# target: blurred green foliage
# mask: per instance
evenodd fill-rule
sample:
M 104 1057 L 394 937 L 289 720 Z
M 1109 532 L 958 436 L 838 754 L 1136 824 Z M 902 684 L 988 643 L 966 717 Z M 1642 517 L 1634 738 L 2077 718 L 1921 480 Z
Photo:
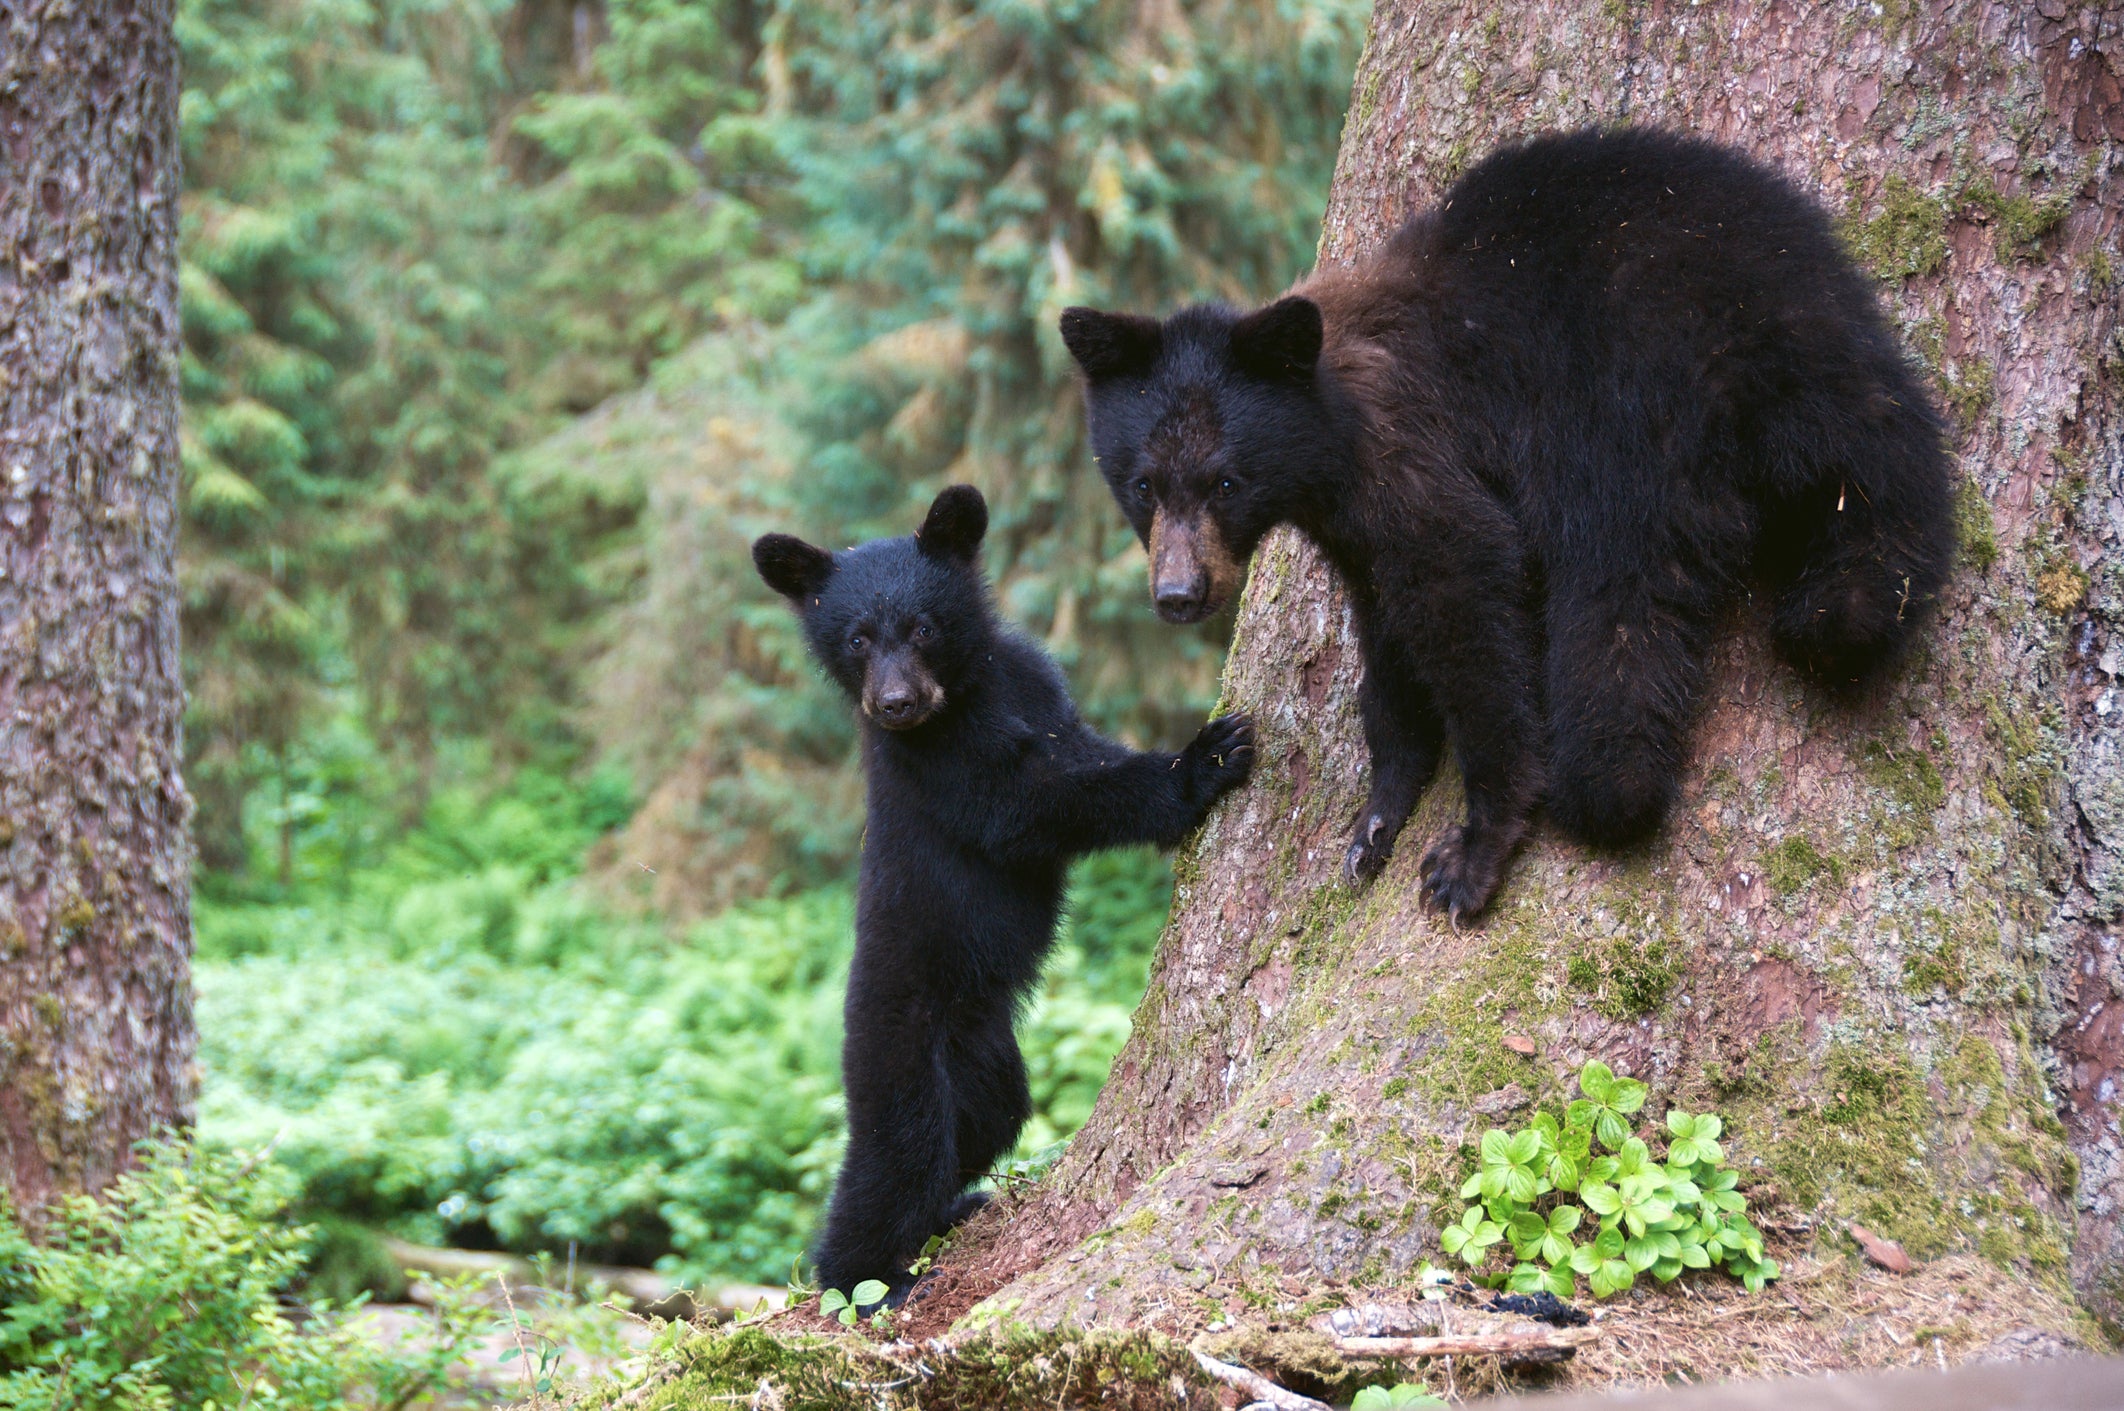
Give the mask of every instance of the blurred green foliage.
M 784 1277 L 837 1159 L 837 997 L 851 937 L 845 887 L 862 820 L 849 711 L 808 666 L 791 620 L 752 575 L 749 538 L 778 527 L 831 544 L 909 530 L 943 483 L 979 483 L 995 510 L 987 557 L 1004 609 L 1062 659 L 1092 719 L 1141 743 L 1184 740 L 1212 700 L 1223 627 L 1179 634 L 1149 615 L 1139 552 L 1090 465 L 1054 315 L 1075 301 L 1148 307 L 1269 295 L 1309 264 L 1363 18 L 1358 0 L 392 0 L 183 0 L 184 587 L 188 777 L 198 801 L 202 1137 L 215 1146 L 279 1140 L 309 1208 L 431 1238 L 663 1263 L 690 1277 Z M 1171 886 L 1162 862 L 1136 853 L 1080 868 L 1066 940 L 1024 1034 L 1038 1108 L 1023 1150 L 1046 1148 L 1081 1123 L 1125 1033 Z
M 1115 0 L 522 0 L 183 0 L 184 624 L 192 699 L 187 735 L 203 862 L 215 872 L 287 879 L 285 859 L 243 849 L 244 800 L 277 780 L 299 738 L 350 711 L 373 742 L 402 819 L 417 816 L 439 751 L 458 738 L 484 740 L 495 763 L 616 761 L 647 802 L 682 779 L 655 823 L 700 860 L 653 900 L 693 911 L 821 880 L 847 863 L 853 831 L 787 822 L 846 814 L 822 767 L 782 772 L 771 787 L 729 782 L 754 755 L 845 765 L 847 728 L 779 728 L 813 675 L 764 624 L 743 540 L 772 524 L 834 542 L 908 530 L 925 498 L 949 479 L 981 483 L 997 511 L 988 557 L 1008 611 L 1061 655 L 1095 719 L 1143 737 L 1183 737 L 1211 698 L 1219 636 L 1174 634 L 1146 611 L 1136 548 L 1089 465 L 1053 316 L 1071 301 L 1146 305 L 1269 294 L 1309 263 L 1364 9 L 1352 0 L 1202 0 L 1148 8 Z M 702 881 L 728 863 L 740 881 Z

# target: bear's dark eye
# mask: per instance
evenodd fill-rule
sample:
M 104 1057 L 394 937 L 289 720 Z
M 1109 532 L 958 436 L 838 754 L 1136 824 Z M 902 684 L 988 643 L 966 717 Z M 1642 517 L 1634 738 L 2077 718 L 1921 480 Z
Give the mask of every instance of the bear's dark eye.
M 861 634 L 854 634 L 848 640 L 848 647 L 851 652 L 860 653 L 867 647 L 867 638 Z
M 914 635 L 917 640 L 926 641 L 932 638 L 932 630 L 928 624 L 922 624 L 917 627 Z
M 1135 482 L 1133 487 L 1136 494 L 1141 497 L 1148 498 L 1151 491 L 1150 481 L 1146 478 L 1138 478 Z
M 1234 481 L 1227 477 L 1219 481 L 1216 492 L 1220 498 L 1228 498 L 1235 493 L 1236 487 Z

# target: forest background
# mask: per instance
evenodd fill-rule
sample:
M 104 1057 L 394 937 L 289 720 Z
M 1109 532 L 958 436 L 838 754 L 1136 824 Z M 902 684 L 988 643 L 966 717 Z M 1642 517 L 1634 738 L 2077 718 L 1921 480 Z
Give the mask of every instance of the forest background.
M 908 530 L 942 484 L 980 484 L 996 513 L 986 556 L 1005 612 L 1059 656 L 1092 719 L 1140 744 L 1182 740 L 1212 703 L 1226 622 L 1184 636 L 1150 618 L 1133 541 L 1091 468 L 1053 315 L 1072 302 L 1144 307 L 1269 295 L 1310 265 L 1367 7 L 1352 0 L 526 0 L 185 0 L 178 10 L 183 69 L 183 581 L 187 772 L 196 800 L 201 1142 L 274 1154 L 300 1180 L 302 1216 L 439 1242 L 660 1266 L 685 1280 L 787 1280 L 839 1155 L 838 1012 L 861 803 L 848 710 L 808 669 L 790 620 L 751 575 L 748 540 L 775 527 L 834 544 Z M 1020 1151 L 1031 1162 L 1081 1123 L 1126 1033 L 1171 891 L 1164 862 L 1144 852 L 1081 867 L 1063 945 L 1023 1033 L 1038 1111 Z

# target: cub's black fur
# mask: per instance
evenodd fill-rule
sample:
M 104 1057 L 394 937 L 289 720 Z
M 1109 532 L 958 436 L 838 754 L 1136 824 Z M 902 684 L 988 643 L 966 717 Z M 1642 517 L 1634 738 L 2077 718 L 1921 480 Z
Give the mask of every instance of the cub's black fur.
M 760 575 L 797 609 L 813 656 L 860 706 L 867 809 L 842 1056 L 850 1141 L 814 1258 L 823 1286 L 845 1290 L 873 1278 L 904 1294 L 909 1263 L 924 1243 L 980 1204 L 964 1190 L 1012 1147 L 1031 1108 L 1013 1022 L 1053 940 L 1070 859 L 1087 851 L 1148 841 L 1169 847 L 1198 825 L 1218 798 L 1245 781 L 1253 761 L 1253 727 L 1243 715 L 1212 720 L 1181 753 L 1136 753 L 1099 735 L 1079 719 L 1060 673 L 1043 652 L 997 620 L 976 558 L 988 519 L 980 492 L 960 485 L 938 495 L 918 533 L 832 554 L 785 534 L 764 535 L 752 550 Z
M 1150 549 L 1157 610 L 1182 623 L 1208 615 L 1236 588 L 1244 561 L 1270 526 L 1292 522 L 1324 549 L 1352 593 L 1365 665 L 1361 704 L 1374 778 L 1346 860 L 1353 882 L 1376 875 L 1450 738 L 1467 780 L 1468 817 L 1423 859 L 1425 896 L 1459 914 L 1486 904 L 1539 796 L 1567 831 L 1594 844 L 1627 844 L 1656 830 L 1672 800 L 1717 618 L 1753 577 L 1768 593 L 1781 652 L 1832 685 L 1856 684 L 1892 661 L 1930 609 L 1951 566 L 1953 484 L 1936 412 L 1818 206 L 1771 171 L 1726 148 L 1654 130 L 1545 136 L 1492 154 L 1356 268 L 1317 271 L 1281 300 L 1246 316 L 1224 307 L 1185 308 L 1167 320 L 1068 309 L 1061 333 L 1084 373 L 1092 446 L 1116 499 Z

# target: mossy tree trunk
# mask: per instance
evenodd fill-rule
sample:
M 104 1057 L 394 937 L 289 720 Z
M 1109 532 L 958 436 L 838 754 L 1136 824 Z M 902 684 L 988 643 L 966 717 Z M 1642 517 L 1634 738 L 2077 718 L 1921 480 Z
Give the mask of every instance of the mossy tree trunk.
M 1789 1277 L 1762 1305 L 1795 1322 L 1799 1362 L 1903 1360 L 1908 1347 L 1838 1332 L 1828 1305 L 1860 1297 L 1881 1328 L 1978 1287 L 2000 1300 L 1939 1343 L 1949 1358 L 2014 1325 L 2088 1337 L 2083 1308 L 2124 1314 L 2124 1181 L 2116 1085 L 2124 1060 L 2124 692 L 2124 419 L 2119 419 L 2118 228 L 2124 209 L 2124 29 L 2117 10 L 2059 4 L 1448 3 L 1384 0 L 1359 69 L 1322 249 L 1330 262 L 1362 253 L 1502 137 L 1592 123 L 1658 123 L 1732 142 L 1775 164 L 1837 212 L 1957 423 L 1964 558 L 1927 649 L 1891 686 L 1857 707 L 1834 706 L 1771 660 L 1752 607 L 1739 612 L 1717 662 L 1682 801 L 1658 842 L 1639 856 L 1597 855 L 1537 831 L 1486 919 L 1459 931 L 1418 907 L 1416 861 L 1459 804 L 1443 777 L 1376 885 L 1354 896 L 1337 881 L 1347 830 L 1365 791 L 1352 630 L 1345 599 L 1310 546 L 1282 532 L 1255 559 L 1228 670 L 1226 699 L 1263 723 L 1265 764 L 1180 860 L 1177 903 L 1136 1028 L 1093 1117 L 1039 1193 L 982 1242 L 986 1267 L 1016 1275 L 988 1304 L 1019 1319 L 1197 1327 L 1214 1318 L 1264 1316 L 1323 1286 L 1388 1285 L 1430 1256 L 1474 1137 L 1506 1113 L 1565 1098 L 1579 1064 L 1598 1056 L 1652 1084 L 1651 1117 L 1669 1103 L 1721 1112 L 1757 1205 L 1782 1232 Z M 1735 1352 L 1710 1317 L 1673 1321 L 1641 1356 L 1580 1359 L 1594 1376 L 1790 1365 Z M 1901 1280 L 1856 1266 L 1844 1227 L 1857 1220 L 1931 1265 Z M 1685 1293 L 1639 1292 L 1626 1309 L 1642 1316 L 1694 1306 Z
M 171 0 L 116 5 L 0 0 L 0 1187 L 31 1209 L 55 1192 L 99 1188 L 126 1164 L 133 1141 L 158 1126 L 188 1120 L 193 1100 L 187 796 L 179 774 L 183 688 L 178 655 L 175 544 L 178 481 L 177 82 Z

